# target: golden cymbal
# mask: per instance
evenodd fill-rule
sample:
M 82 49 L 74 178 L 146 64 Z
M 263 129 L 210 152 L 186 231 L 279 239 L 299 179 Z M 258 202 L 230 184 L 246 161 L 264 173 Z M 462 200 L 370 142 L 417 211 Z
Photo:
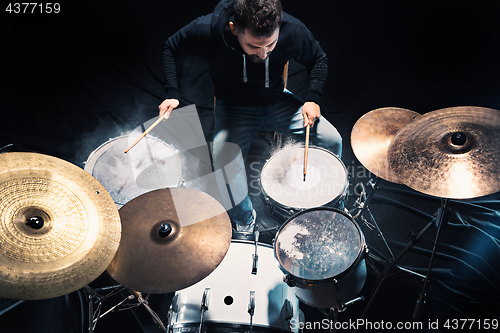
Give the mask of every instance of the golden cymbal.
M 104 272 L 112 260 L 118 248 L 121 230 L 119 214 L 110 195 L 100 183 L 84 170 L 66 161 L 50 156 L 34 153 L 0 153 L 0 297 L 29 300 L 46 299 L 64 295 L 77 290 L 91 282 Z
M 419 116 L 419 113 L 406 109 L 394 107 L 386 107 L 371 111 L 360 117 L 354 126 L 351 132 L 351 144 L 355 155 L 363 166 L 364 166 L 371 172 L 377 176 L 388 181 L 396 183 L 401 183 L 397 176 L 391 169 L 388 162 L 387 153 L 390 143 L 394 136 L 399 130 Z
M 433 111 L 423 115 L 406 126 L 395 135 L 388 152 L 390 166 L 404 184 L 422 193 L 442 198 L 461 199 L 473 198 L 490 194 L 500 191 L 500 135 L 500 111 L 488 108 L 463 106 L 449 108 Z
M 194 284 L 209 275 L 220 263 L 227 253 L 231 241 L 232 231 L 230 219 L 222 205 L 206 193 L 188 188 L 166 188 L 145 193 L 125 204 L 119 211 L 121 217 L 123 230 L 120 245 L 115 257 L 107 271 L 119 284 L 141 292 L 154 294 L 171 292 L 182 289 Z

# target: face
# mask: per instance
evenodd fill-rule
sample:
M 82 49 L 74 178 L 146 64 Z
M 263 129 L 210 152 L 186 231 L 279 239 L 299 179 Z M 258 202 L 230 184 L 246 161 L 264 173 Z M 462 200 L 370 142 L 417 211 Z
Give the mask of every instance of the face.
M 238 39 L 240 45 L 246 54 L 249 55 L 250 60 L 254 62 L 264 62 L 268 56 L 270 52 L 274 49 L 277 43 L 279 35 L 279 28 L 277 28 L 273 34 L 269 37 L 264 37 L 260 38 L 255 36 L 247 30 L 243 31 L 238 30 L 234 24 L 230 22 L 231 31 Z

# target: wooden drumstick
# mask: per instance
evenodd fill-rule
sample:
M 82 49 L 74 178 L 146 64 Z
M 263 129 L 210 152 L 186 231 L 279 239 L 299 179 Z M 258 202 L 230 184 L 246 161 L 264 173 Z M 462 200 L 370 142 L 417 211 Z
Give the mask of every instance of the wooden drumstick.
M 304 157 L 304 176 L 303 181 L 305 181 L 306 180 L 307 168 L 308 155 L 309 141 L 310 128 L 310 124 L 308 124 L 306 128 L 305 146 Z
M 154 123 L 146 130 L 145 130 L 143 134 L 142 134 L 123 152 L 126 153 L 132 148 L 143 138 L 156 126 L 163 120 L 164 116 L 160 116 L 158 120 Z

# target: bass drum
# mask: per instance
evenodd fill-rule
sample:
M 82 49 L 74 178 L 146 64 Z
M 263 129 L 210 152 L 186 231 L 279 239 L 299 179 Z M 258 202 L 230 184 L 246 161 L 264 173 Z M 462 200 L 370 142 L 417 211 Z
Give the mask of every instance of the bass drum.
M 341 309 L 345 303 L 353 299 L 361 290 L 365 282 L 367 273 L 365 259 L 367 248 L 363 235 L 359 227 L 350 216 L 338 210 L 331 208 L 323 207 L 315 209 L 306 210 L 295 215 L 281 226 L 274 241 L 274 253 L 280 268 L 285 275 L 285 279 L 299 299 L 304 303 L 311 306 L 321 308 L 334 308 Z
M 154 137 L 145 137 L 127 153 L 123 153 L 136 138 L 129 136 L 121 136 L 109 140 L 92 152 L 85 163 L 84 169 L 100 182 L 108 190 L 118 209 L 134 198 L 149 191 L 169 187 L 179 187 L 182 183 L 182 165 L 178 154 L 170 145 Z
M 289 286 L 283 282 L 283 275 L 277 266 L 274 259 L 272 246 L 266 244 L 240 240 L 233 240 L 225 257 L 219 266 L 206 278 L 194 285 L 176 292 L 169 313 L 169 326 L 170 332 L 198 332 L 200 325 L 200 319 L 203 318 L 203 332 L 247 332 L 251 330 L 255 332 L 299 332 L 293 328 L 300 322 L 304 322 L 303 316 L 299 308 L 299 302 Z M 255 251 L 259 255 L 254 265 Z M 256 267 L 256 274 L 252 273 Z
M 325 149 L 317 147 L 309 147 L 308 155 L 307 174 L 305 182 L 303 173 L 304 163 L 304 147 L 293 146 L 284 149 L 273 155 L 264 166 L 261 173 L 261 189 L 269 214 L 280 222 L 283 222 L 299 211 L 321 206 L 332 207 L 340 209 L 344 208 L 349 182 L 349 176 L 346 168 L 342 161 L 336 155 Z

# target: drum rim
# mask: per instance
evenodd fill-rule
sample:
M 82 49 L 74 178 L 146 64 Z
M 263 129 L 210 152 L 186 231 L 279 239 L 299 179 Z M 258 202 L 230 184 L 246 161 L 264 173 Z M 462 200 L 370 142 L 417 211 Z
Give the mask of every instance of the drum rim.
M 248 244 L 254 246 L 256 242 L 254 240 L 236 239 L 231 239 L 230 243 L 239 243 Z M 257 242 L 258 247 L 259 246 L 268 247 L 272 249 L 273 249 L 273 245 L 271 244 L 261 242 Z
M 333 280 L 338 280 L 350 274 L 365 258 L 367 251 L 367 246 L 364 235 L 360 227 L 349 214 L 336 208 L 328 207 L 315 207 L 298 212 L 286 220 L 279 228 L 273 241 L 273 249 L 274 255 L 280 269 L 288 280 L 294 283 L 304 284 L 312 286 L 315 286 L 327 284 L 331 284 Z M 339 213 L 349 219 L 355 226 L 360 237 L 360 245 L 361 245 L 355 260 L 342 272 L 334 276 L 323 279 L 307 279 L 296 276 L 287 270 L 282 264 L 277 255 L 277 240 L 282 231 L 289 222 L 300 215 L 313 211 L 317 211 L 318 210 L 327 210 Z
M 208 322 L 204 322 L 203 325 L 211 329 L 215 329 L 219 328 L 224 329 L 239 330 L 241 331 L 232 331 L 235 332 L 247 332 L 250 327 L 250 324 L 235 323 L 231 323 L 219 321 L 210 321 Z M 262 324 L 253 323 L 251 327 L 255 327 L 262 332 L 291 332 L 291 331 L 280 328 L 273 327 L 269 326 L 265 326 Z M 174 323 L 168 326 L 173 330 L 188 328 L 199 328 L 200 322 L 182 323 Z
M 278 206 L 283 209 L 288 210 L 298 210 L 302 211 L 313 208 L 315 207 L 298 208 L 300 207 L 290 207 L 278 202 L 270 196 L 270 195 L 264 188 L 262 181 L 262 177 L 263 171 L 266 167 L 276 155 L 284 151 L 299 148 L 303 148 L 306 146 L 303 144 L 301 145 L 296 145 L 291 147 L 285 148 L 281 150 L 269 158 L 264 165 L 261 170 L 259 181 L 261 192 L 265 199 L 269 199 Z M 334 204 L 339 201 L 346 192 L 349 185 L 349 174 L 347 169 L 341 158 L 332 152 L 322 147 L 309 145 L 309 149 L 314 149 L 323 151 L 331 155 L 339 161 L 345 172 L 346 177 L 344 185 L 339 195 L 330 201 L 326 203 L 321 207 Z
M 96 148 L 92 152 L 84 163 L 84 170 L 92 174 L 92 170 L 99 159 L 98 157 L 94 163 L 90 163 L 99 150 L 113 142 L 122 139 L 128 138 L 129 135 L 121 135 L 116 137 L 108 139 L 107 141 L 101 144 Z M 154 136 L 147 135 L 147 139 L 153 139 L 160 142 L 164 144 L 168 147 L 174 152 L 176 157 L 182 168 L 178 154 L 178 150 L 168 143 Z M 105 153 L 100 153 L 99 157 L 103 155 Z M 181 179 L 182 177 L 182 169 L 181 171 Z M 90 164 L 93 167 L 89 167 Z M 179 185 L 181 182 L 179 180 Z

